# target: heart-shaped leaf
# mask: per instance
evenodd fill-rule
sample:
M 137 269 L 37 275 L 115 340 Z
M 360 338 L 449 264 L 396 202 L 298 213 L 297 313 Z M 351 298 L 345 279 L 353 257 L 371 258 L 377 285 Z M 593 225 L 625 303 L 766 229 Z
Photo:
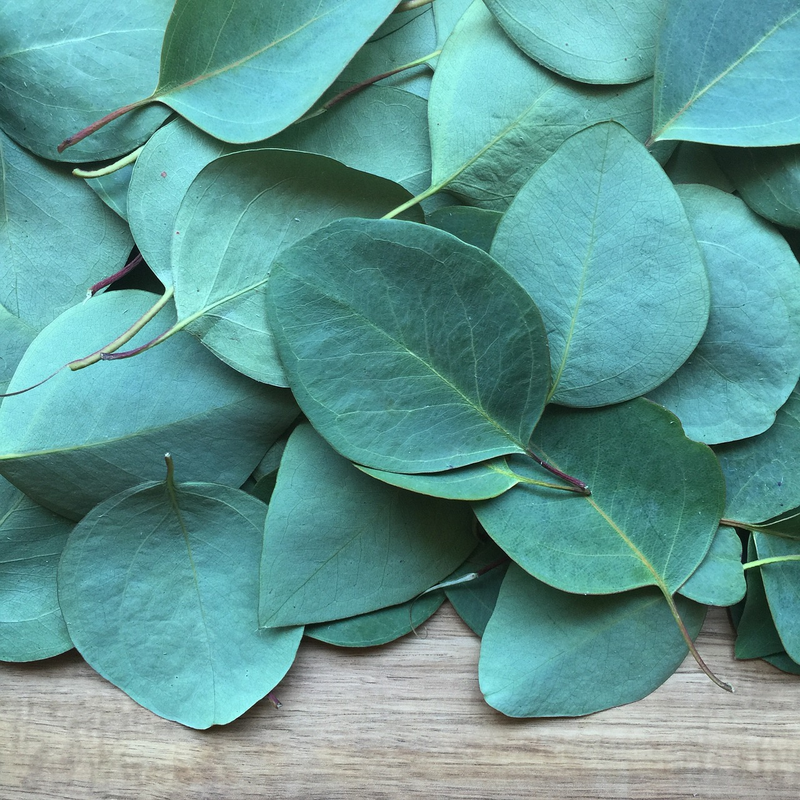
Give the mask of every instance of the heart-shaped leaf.
M 282 679 L 295 657 L 303 628 L 285 628 L 275 631 L 259 630 L 257 622 L 258 564 L 266 506 L 243 492 L 213 483 L 165 483 L 151 483 L 132 488 L 107 500 L 85 517 L 72 533 L 62 556 L 58 578 L 60 603 L 75 646 L 94 669 L 154 713 L 200 729 L 234 720 L 264 696 Z
M 361 614 L 401 603 L 413 598 L 452 572 L 476 545 L 468 505 L 408 493 L 368 477 L 334 452 L 308 424 L 301 424 L 292 433 L 283 456 L 266 523 L 261 570 L 260 620 L 267 627 L 328 621 Z
M 586 129 L 567 140 L 522 188 L 504 216 L 493 239 L 491 253 L 535 299 L 545 321 L 553 366 L 553 383 L 549 396 L 554 402 L 578 406 L 598 406 L 622 401 L 641 395 L 666 380 L 687 359 L 703 334 L 709 313 L 709 286 L 702 257 L 682 204 L 669 180 L 643 147 L 619 125 L 608 123 Z
M 662 684 L 681 664 L 688 649 L 661 594 L 648 589 L 602 597 L 585 597 L 555 590 L 513 565 L 508 570 L 493 613 L 482 638 L 479 674 L 481 689 L 488 704 L 511 717 L 579 716 L 643 698 Z M 677 605 L 692 637 L 699 633 L 706 607 L 677 597 Z
M 535 431 L 531 444 L 548 462 L 590 484 L 592 496 L 582 497 L 522 483 L 496 498 L 473 504 L 478 518 L 488 533 L 513 560 L 537 578 L 567 592 L 606 594 L 654 584 L 670 595 L 677 591 L 697 568 L 709 550 L 721 516 L 724 500 L 724 482 L 712 450 L 685 437 L 678 421 L 670 412 L 641 398 L 623 404 L 592 410 L 574 410 L 550 406 Z M 516 456 L 507 459 L 512 470 L 526 476 L 532 469 Z

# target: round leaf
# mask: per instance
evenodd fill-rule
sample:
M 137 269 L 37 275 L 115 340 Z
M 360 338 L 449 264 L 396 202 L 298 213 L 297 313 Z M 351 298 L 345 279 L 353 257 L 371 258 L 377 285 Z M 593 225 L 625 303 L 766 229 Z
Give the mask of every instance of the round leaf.
M 480 687 L 488 704 L 511 717 L 577 716 L 640 700 L 661 685 L 679 666 L 689 651 L 661 594 L 651 589 L 604 597 L 584 597 L 559 591 L 543 584 L 513 565 L 509 569 L 482 640 L 479 668 Z M 692 637 L 699 633 L 705 614 L 705 607 L 678 597 L 675 602 Z
M 738 535 L 734 529 L 727 526 L 721 526 L 714 537 L 711 547 L 703 561 L 698 568 L 680 589 L 682 595 L 699 603 L 717 606 L 732 606 L 743 599 L 747 590 L 742 562 L 742 545 Z
M 742 439 L 762 433 L 773 424 L 777 410 L 784 404 L 800 378 L 800 267 L 782 236 L 769 225 L 752 213 L 740 199 L 709 186 L 681 186 L 678 190 L 703 255 L 711 287 L 711 312 L 704 336 L 688 360 L 666 383 L 649 393 L 649 398 L 672 410 L 681 420 L 688 437 L 711 444 Z
M 538 170 L 518 194 L 499 225 L 490 252 L 534 297 L 546 323 L 553 367 L 552 401 L 575 406 L 598 406 L 635 398 L 663 382 L 686 360 L 703 334 L 709 314 L 709 286 L 701 254 L 681 203 L 670 181 L 644 148 L 617 124 L 600 124 L 574 135 Z
M 231 722 L 268 693 L 284 676 L 293 660 L 302 635 L 302 628 L 285 628 L 278 631 L 259 630 L 257 620 L 258 564 L 266 506 L 243 492 L 215 484 L 187 483 L 174 486 L 157 483 L 135 487 L 109 499 L 86 516 L 72 533 L 63 554 L 58 574 L 59 598 L 75 646 L 94 669 L 152 712 L 197 729 Z
M 266 522 L 261 570 L 260 620 L 268 627 L 329 621 L 361 614 L 405 602 L 437 583 L 455 569 L 475 546 L 472 517 L 468 505 L 413 494 L 372 479 L 334 452 L 308 424 L 299 425 L 292 434 L 283 457 Z
M 559 3 L 551 3 L 544 0 L 486 0 L 486 4 L 509 35 L 526 54 L 555 72 L 575 80 L 589 83 L 612 84 L 630 83 L 651 76 L 654 70 L 656 41 L 663 13 L 663 0 L 618 0 L 613 3 L 590 0 L 571 0 Z
M 238 486 L 244 482 L 271 444 L 290 423 L 298 411 L 288 392 L 254 383 L 224 366 L 188 335 L 180 333 L 163 344 L 134 358 L 100 363 L 79 371 L 64 370 L 43 385 L 23 395 L 6 398 L 0 407 L 0 473 L 43 505 L 70 518 L 80 518 L 104 498 L 163 473 L 162 454 L 172 452 L 186 476 Z M 33 385 L 70 360 L 88 355 L 112 340 L 150 308 L 156 296 L 139 291 L 113 291 L 67 311 L 41 333 L 27 351 L 8 388 L 12 391 Z M 130 344 L 144 343 L 150 338 L 140 333 Z
M 536 429 L 530 446 L 549 463 L 589 484 L 592 494 L 588 497 L 522 483 L 497 498 L 473 504 L 485 530 L 513 560 L 537 578 L 564 591 L 604 594 L 655 584 L 671 594 L 677 591 L 703 561 L 718 527 L 724 501 L 724 485 L 720 469 L 710 448 L 685 438 L 677 419 L 663 408 L 642 399 L 592 411 L 549 407 Z M 508 458 L 512 471 L 541 477 L 520 458 Z
M 394 472 L 437 472 L 513 452 L 523 452 L 542 410 L 549 382 L 549 363 L 542 322 L 533 301 L 488 255 L 435 228 L 394 220 L 352 220 L 337 221 L 283 252 L 276 261 L 268 286 L 268 312 L 282 361 L 297 401 L 316 429 L 341 453 L 357 463 Z

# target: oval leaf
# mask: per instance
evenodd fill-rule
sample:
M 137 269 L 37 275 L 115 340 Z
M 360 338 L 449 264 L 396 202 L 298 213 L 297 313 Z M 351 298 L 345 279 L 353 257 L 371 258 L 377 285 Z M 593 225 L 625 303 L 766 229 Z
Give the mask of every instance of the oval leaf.
M 658 688 L 679 666 L 689 651 L 661 594 L 650 589 L 599 598 L 575 595 L 553 589 L 512 565 L 509 569 L 482 640 L 479 668 L 480 687 L 488 704 L 511 717 L 578 716 L 639 700 Z M 691 636 L 698 635 L 705 615 L 705 607 L 678 597 L 677 605 Z
M 742 147 L 783 145 L 800 142 L 800 72 L 796 69 L 800 52 L 800 8 L 795 0 L 776 0 L 755 4 L 748 0 L 667 0 L 666 20 L 661 30 L 655 76 L 653 139 L 681 139 Z
M 549 363 L 541 318 L 531 299 L 488 255 L 437 229 L 397 220 L 341 220 L 313 234 L 279 255 L 268 285 L 268 311 L 282 361 L 298 402 L 314 426 L 338 451 L 357 463 L 394 472 L 437 472 L 513 452 L 523 452 L 541 412 L 549 383 Z
M 558 4 L 542 0 L 485 0 L 486 4 L 509 35 L 525 53 L 551 70 L 574 80 L 590 83 L 611 84 L 630 83 L 651 76 L 654 70 L 656 44 L 663 11 L 663 0 L 626 0 L 609 3 L 599 3 L 595 0 L 570 0 Z
M 239 486 L 246 480 L 268 448 L 298 413 L 288 392 L 256 384 L 224 366 L 188 335 L 178 334 L 164 344 L 135 358 L 97 364 L 75 373 L 67 369 L 29 393 L 5 399 L 0 407 L 0 472 L 39 503 L 70 518 L 80 518 L 101 501 L 117 492 L 162 474 L 164 452 L 172 452 L 186 476 Z M 83 357 L 105 345 L 152 306 L 154 295 L 136 291 L 115 291 L 94 297 L 90 302 L 67 311 L 41 333 L 27 351 L 8 388 L 12 391 L 30 386 L 72 359 Z M 149 339 L 140 333 L 131 344 Z
M 59 599 L 75 646 L 94 669 L 152 712 L 200 730 L 232 721 L 261 699 L 281 680 L 292 663 L 302 635 L 301 627 L 263 632 L 257 625 L 258 564 L 266 506 L 243 492 L 223 486 L 200 483 L 171 484 L 157 483 L 136 487 L 107 500 L 85 517 L 73 532 L 64 551 L 59 569 Z
M 640 398 L 621 405 L 587 411 L 549 407 L 536 429 L 530 446 L 550 463 L 590 484 L 592 496 L 586 497 L 522 483 L 497 498 L 473 504 L 485 530 L 513 560 L 537 578 L 564 591 L 605 594 L 654 584 L 673 595 L 704 560 L 718 526 L 724 502 L 723 476 L 710 448 L 685 438 L 677 419 L 663 408 Z M 508 458 L 512 471 L 525 475 L 532 470 L 521 458 Z
M 701 254 L 681 203 L 671 183 L 642 146 L 617 124 L 600 124 L 574 135 L 539 169 L 518 194 L 498 227 L 490 253 L 523 285 L 539 306 L 547 329 L 553 367 L 553 383 L 549 397 L 555 402 L 576 406 L 598 406 L 635 398 L 663 382 L 687 359 L 704 332 L 709 312 L 709 286 Z
M 298 426 L 289 439 L 271 500 L 265 530 L 261 570 L 260 623 L 269 627 L 329 621 L 361 614 L 407 601 L 442 579 L 464 560 L 475 545 L 469 506 L 409 493 L 367 477 L 329 447 L 308 424 Z

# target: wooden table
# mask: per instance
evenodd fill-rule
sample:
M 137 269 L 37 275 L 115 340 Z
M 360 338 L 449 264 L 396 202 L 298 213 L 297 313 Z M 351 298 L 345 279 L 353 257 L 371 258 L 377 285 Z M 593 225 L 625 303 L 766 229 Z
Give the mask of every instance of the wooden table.
M 73 652 L 44 663 L 0 666 L 0 797 L 4 800 L 55 798 L 64 800 L 244 800 L 255 798 L 335 799 L 340 798 L 625 798 L 792 798 L 800 797 L 800 681 L 759 662 L 734 662 L 730 627 L 724 611 L 712 610 L 698 644 L 709 665 L 736 687 L 733 696 L 714 687 L 689 658 L 662 688 L 641 702 L 579 719 L 509 720 L 481 701 L 476 668 L 480 643 L 446 605 L 422 630 L 420 639 L 411 636 L 387 646 L 363 651 L 337 649 L 311 641 L 303 642 L 296 664 L 276 691 L 284 706 L 278 711 L 265 701 L 227 727 L 197 732 L 154 716 L 96 674 Z

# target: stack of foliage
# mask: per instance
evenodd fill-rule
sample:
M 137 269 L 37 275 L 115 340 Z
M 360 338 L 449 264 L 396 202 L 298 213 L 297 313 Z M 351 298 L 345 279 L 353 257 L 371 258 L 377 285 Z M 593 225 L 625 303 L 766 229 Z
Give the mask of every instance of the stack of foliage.
M 478 675 L 487 703 L 512 716 L 579 715 L 642 698 L 662 683 L 691 652 L 719 684 L 692 645 L 709 605 L 734 607 L 737 655 L 800 673 L 800 270 L 792 249 L 800 222 L 800 10 L 797 0 L 568 0 L 409 0 L 176 0 L 142 0 L 129 5 L 89 0 L 23 0 L 0 11 L 0 114 L 2 169 L 0 371 L 0 660 L 45 659 L 75 646 L 92 667 L 156 714 L 199 728 L 229 722 L 271 692 L 289 669 L 303 635 L 350 648 L 385 643 L 420 626 L 447 599 L 482 640 Z

